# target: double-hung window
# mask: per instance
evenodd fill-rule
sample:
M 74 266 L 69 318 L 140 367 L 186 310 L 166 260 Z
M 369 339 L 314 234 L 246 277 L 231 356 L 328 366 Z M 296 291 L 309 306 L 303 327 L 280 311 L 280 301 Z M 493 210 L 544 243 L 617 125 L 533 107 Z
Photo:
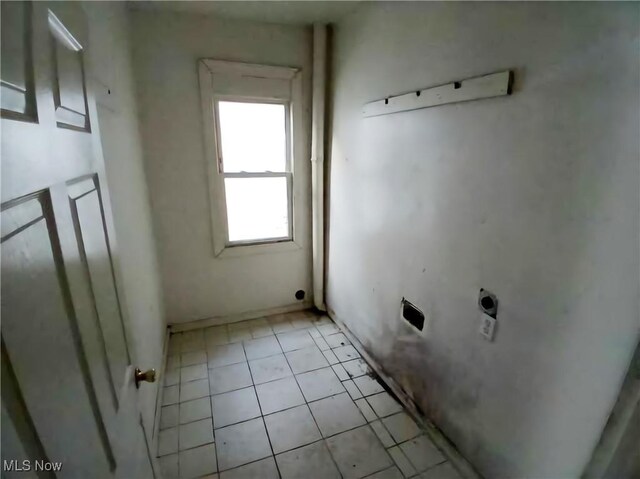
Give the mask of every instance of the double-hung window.
M 296 222 L 294 201 L 296 197 L 295 158 L 295 122 L 299 120 L 295 112 L 300 111 L 300 81 L 297 69 L 236 63 L 202 59 L 200 63 L 200 76 L 209 174 L 211 190 L 214 246 L 216 255 L 229 250 L 248 252 L 280 251 L 295 246 Z
M 292 239 L 292 179 L 290 155 L 289 103 L 285 102 L 245 99 L 216 98 L 215 107 L 218 130 L 218 169 L 224 180 L 225 201 L 227 225 L 227 244 L 231 246 L 252 243 L 287 241 Z

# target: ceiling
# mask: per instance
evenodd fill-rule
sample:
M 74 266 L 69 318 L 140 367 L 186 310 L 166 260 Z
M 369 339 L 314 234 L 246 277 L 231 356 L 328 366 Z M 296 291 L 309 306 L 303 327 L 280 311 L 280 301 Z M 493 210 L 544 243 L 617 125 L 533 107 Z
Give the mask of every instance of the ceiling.
M 312 0 L 292 1 L 184 1 L 128 1 L 129 8 L 135 10 L 169 11 L 215 15 L 221 17 L 281 24 L 304 25 L 316 22 L 329 23 L 336 21 L 356 8 L 360 1 L 318 1 Z

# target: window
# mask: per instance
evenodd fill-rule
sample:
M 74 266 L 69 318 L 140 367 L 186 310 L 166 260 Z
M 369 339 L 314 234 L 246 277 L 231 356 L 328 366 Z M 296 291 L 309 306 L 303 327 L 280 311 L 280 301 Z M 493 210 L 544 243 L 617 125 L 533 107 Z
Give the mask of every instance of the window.
M 219 146 L 218 167 L 224 179 L 225 201 L 227 221 L 228 245 L 288 240 L 292 239 L 291 202 L 291 172 L 288 145 L 290 141 L 288 103 L 259 103 L 252 101 L 218 100 L 216 106 L 219 134 Z
M 200 61 L 199 67 L 207 166 L 209 176 L 214 252 L 216 256 L 234 256 L 300 249 L 308 228 L 305 223 L 303 213 L 308 206 L 303 194 L 308 166 L 303 159 L 304 143 L 301 134 L 302 105 L 301 100 L 302 83 L 299 70 L 295 68 L 246 64 L 205 59 Z

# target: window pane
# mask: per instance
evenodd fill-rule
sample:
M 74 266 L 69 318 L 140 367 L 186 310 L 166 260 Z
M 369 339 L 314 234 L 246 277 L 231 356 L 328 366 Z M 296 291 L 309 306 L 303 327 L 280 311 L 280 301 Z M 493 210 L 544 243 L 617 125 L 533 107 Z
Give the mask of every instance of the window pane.
M 284 176 L 275 178 L 225 178 L 225 183 L 229 238 L 230 242 L 239 241 L 289 237 L 288 203 L 287 192 L 287 180 Z
M 278 172 L 286 172 L 286 142 L 285 119 L 285 105 L 277 104 L 251 103 L 219 101 L 218 108 L 221 136 L 221 144 L 223 168 L 224 172 L 263 172 L 267 171 Z

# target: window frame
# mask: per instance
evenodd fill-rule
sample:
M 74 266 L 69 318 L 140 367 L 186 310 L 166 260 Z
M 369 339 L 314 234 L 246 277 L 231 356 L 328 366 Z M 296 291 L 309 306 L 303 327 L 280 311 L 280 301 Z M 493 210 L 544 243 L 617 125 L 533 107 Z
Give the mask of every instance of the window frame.
M 224 172 L 224 158 L 222 154 L 222 141 L 216 141 L 217 163 L 218 174 L 223 177 L 225 216 L 225 248 L 293 241 L 293 175 L 292 149 L 291 110 L 291 101 L 268 98 L 227 95 L 219 95 L 214 93 L 213 98 L 214 122 L 216 138 L 221 140 L 221 123 L 219 113 L 219 102 L 230 102 L 260 104 L 273 104 L 285 106 L 285 168 L 283 172 Z M 229 237 L 228 220 L 226 216 L 227 207 L 225 178 L 280 178 L 286 178 L 287 194 L 288 236 L 257 239 L 231 241 Z
M 214 256 L 220 258 L 290 251 L 301 249 L 298 234 L 304 219 L 297 205 L 302 197 L 301 182 L 296 179 L 296 163 L 302 160 L 304 145 L 301 137 L 303 117 L 302 104 L 302 86 L 300 70 L 296 68 L 249 64 L 207 59 L 203 59 L 198 62 L 205 145 L 205 161 L 208 175 L 212 233 Z M 244 172 L 224 173 L 220 138 L 220 126 L 218 108 L 218 101 L 242 101 L 254 103 L 274 103 L 289 106 L 285 110 L 287 146 L 286 172 Z M 225 186 L 224 181 L 226 177 L 271 177 L 287 177 L 287 192 L 289 223 L 289 233 L 288 237 L 240 241 L 229 241 Z M 238 92 L 220 91 L 220 85 L 236 85 L 244 82 L 248 85 L 245 91 Z

